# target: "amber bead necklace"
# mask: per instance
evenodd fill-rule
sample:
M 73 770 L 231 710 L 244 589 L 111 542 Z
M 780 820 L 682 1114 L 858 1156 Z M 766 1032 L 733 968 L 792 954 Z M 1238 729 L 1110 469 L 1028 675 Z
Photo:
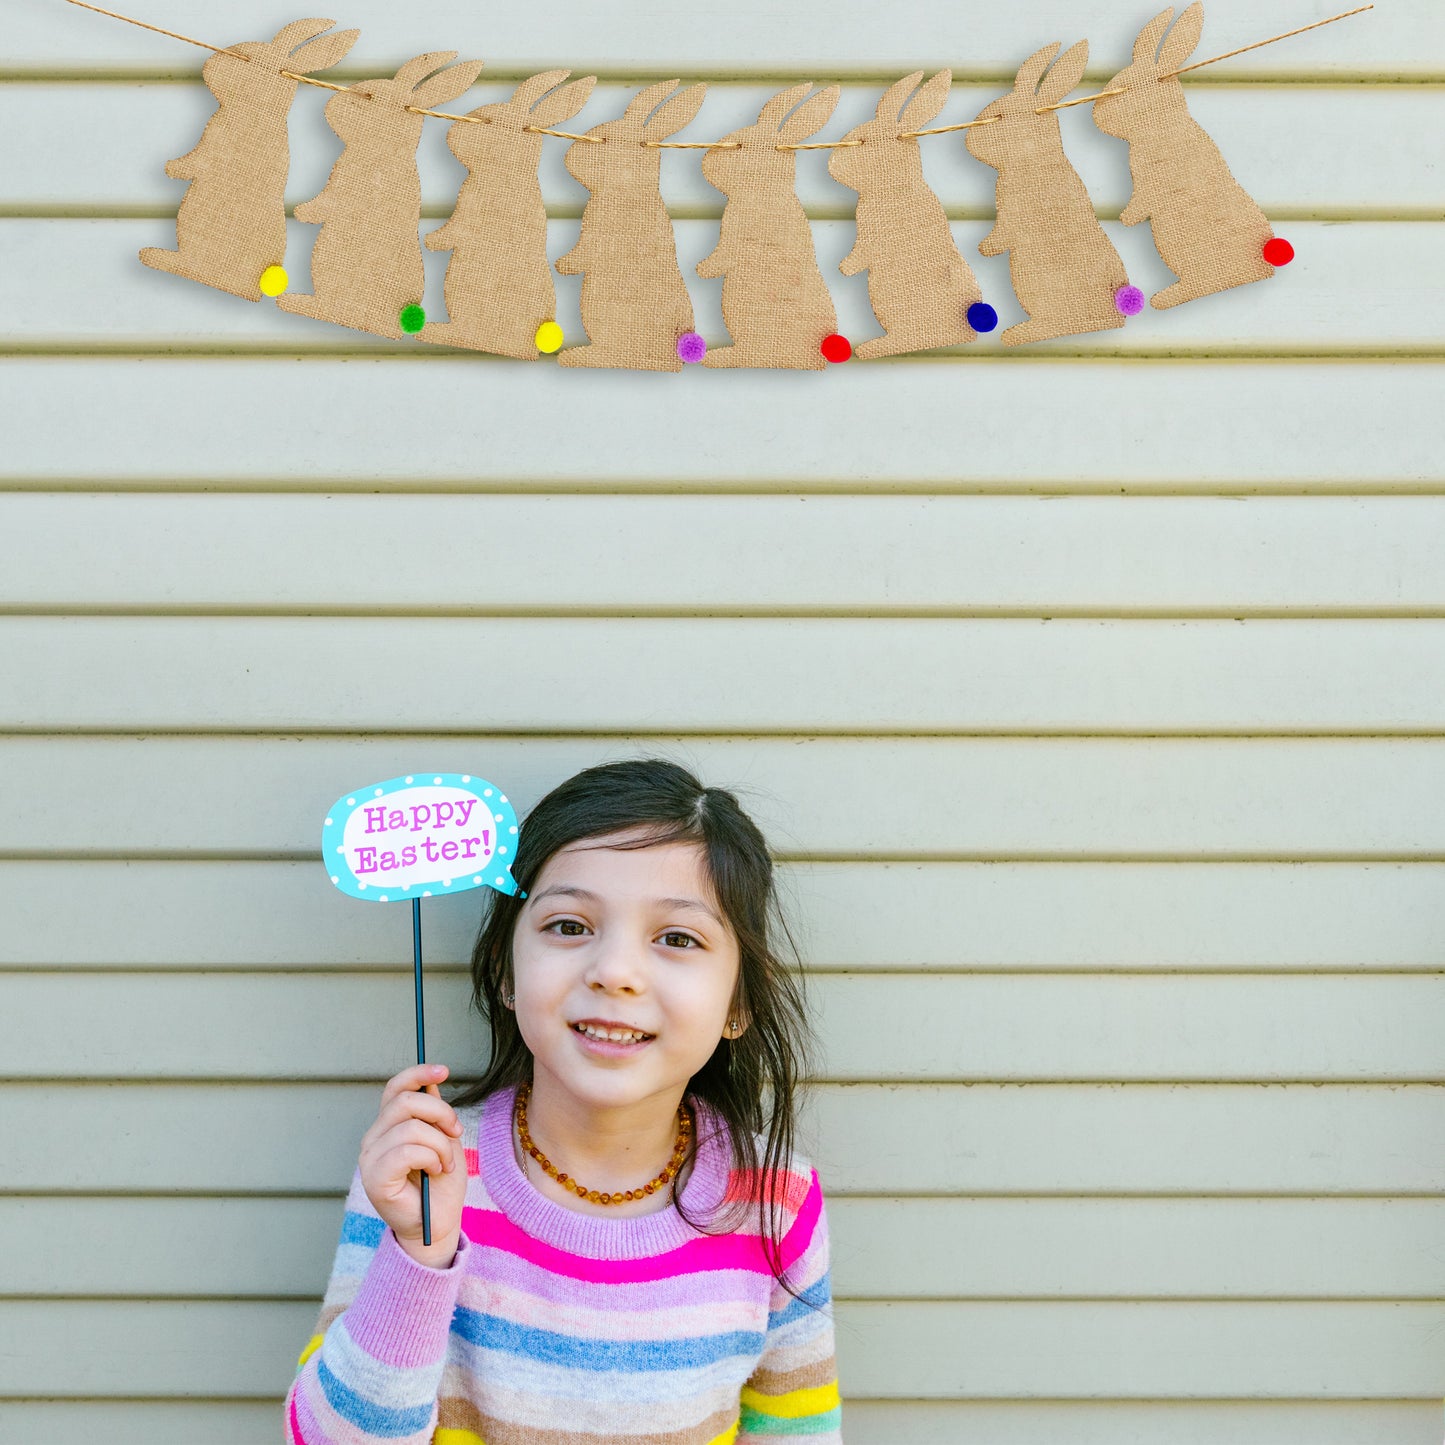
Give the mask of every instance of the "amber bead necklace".
M 526 1114 L 526 1104 L 530 1094 L 530 1084 L 522 1083 L 517 1088 L 515 1116 L 521 1146 L 547 1174 L 569 1191 L 593 1203 L 613 1205 L 642 1199 L 669 1185 L 674 1179 L 686 1158 L 692 1131 L 692 1120 L 685 1106 L 678 1108 L 679 1132 L 671 1159 L 657 1176 L 639 1188 L 633 1190 L 606 1192 L 591 1189 L 573 1179 L 565 1172 L 559 1172 L 549 1159 L 536 1147 L 529 1133 Z

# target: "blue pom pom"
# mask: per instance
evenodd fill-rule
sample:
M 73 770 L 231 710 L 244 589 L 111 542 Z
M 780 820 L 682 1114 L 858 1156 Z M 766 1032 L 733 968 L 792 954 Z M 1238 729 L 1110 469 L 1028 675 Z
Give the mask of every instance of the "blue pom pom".
M 966 315 L 969 325 L 980 334 L 994 331 L 998 324 L 998 314 L 992 306 L 980 301 L 969 306 Z

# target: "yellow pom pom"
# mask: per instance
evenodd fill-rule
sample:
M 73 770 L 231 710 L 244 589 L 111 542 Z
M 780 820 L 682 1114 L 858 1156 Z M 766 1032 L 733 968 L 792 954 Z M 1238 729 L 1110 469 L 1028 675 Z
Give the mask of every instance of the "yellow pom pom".
M 261 292 L 268 297 L 277 297 L 287 290 L 289 279 L 287 271 L 281 265 L 270 265 L 262 273 L 258 282 Z
M 554 321 L 547 321 L 540 325 L 535 335 L 535 343 L 539 351 L 546 353 L 554 353 L 560 350 L 563 343 L 564 335 L 562 328 Z

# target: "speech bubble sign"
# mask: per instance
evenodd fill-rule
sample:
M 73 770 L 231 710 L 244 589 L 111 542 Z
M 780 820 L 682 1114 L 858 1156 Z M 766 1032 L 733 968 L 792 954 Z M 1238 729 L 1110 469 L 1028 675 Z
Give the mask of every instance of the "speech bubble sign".
M 510 871 L 518 834 L 516 814 L 505 793 L 483 778 L 462 774 L 413 774 L 369 785 L 341 796 L 328 813 L 322 831 L 322 853 L 332 883 L 348 895 L 366 901 L 389 902 L 456 893 L 485 886 L 512 896 L 519 891 Z

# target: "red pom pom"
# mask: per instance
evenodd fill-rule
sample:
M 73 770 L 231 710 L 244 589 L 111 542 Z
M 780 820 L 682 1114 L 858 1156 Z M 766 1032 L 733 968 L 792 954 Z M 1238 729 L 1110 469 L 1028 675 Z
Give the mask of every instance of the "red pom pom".
M 1287 265 L 1294 259 L 1295 253 L 1294 248 L 1288 240 L 1276 237 L 1267 242 L 1263 249 L 1263 257 L 1267 263 L 1277 267 Z
M 848 339 L 840 334 L 834 333 L 824 338 L 820 347 L 821 353 L 828 362 L 835 363 L 841 363 L 846 361 L 852 356 L 852 348 Z

